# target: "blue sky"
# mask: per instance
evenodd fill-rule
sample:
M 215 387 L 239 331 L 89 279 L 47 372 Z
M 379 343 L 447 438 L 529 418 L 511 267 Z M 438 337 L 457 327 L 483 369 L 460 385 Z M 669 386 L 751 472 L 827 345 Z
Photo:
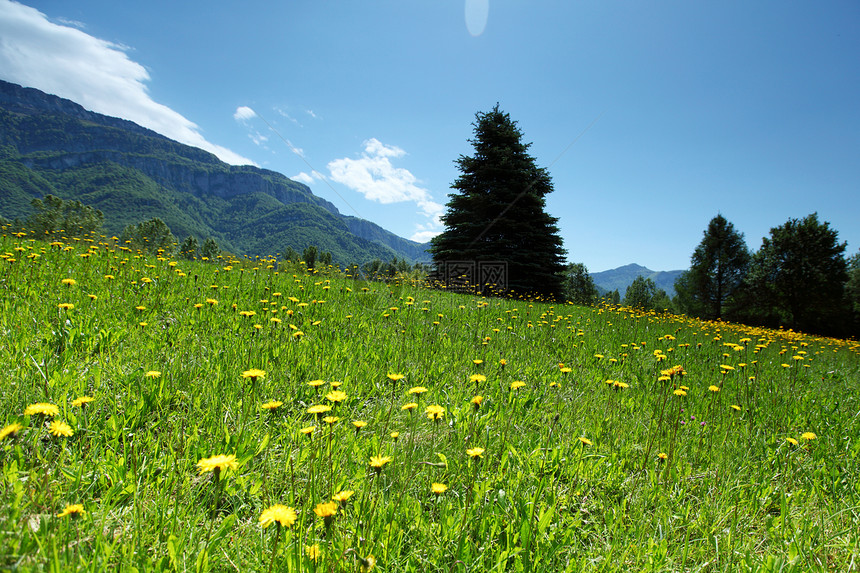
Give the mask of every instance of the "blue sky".
M 593 273 L 634 262 L 658 271 L 685 268 L 710 219 L 720 211 L 756 250 L 771 228 L 814 212 L 834 227 L 852 255 L 860 245 L 860 2 L 851 1 L 662 2 L 437 0 L 351 2 L 175 1 L 30 0 L 22 3 L 0 0 L 0 78 L 72 99 L 94 111 L 127 118 L 181 141 L 208 149 L 230 163 L 252 163 L 304 182 L 345 213 L 369 219 L 404 237 L 424 240 L 443 229 L 438 220 L 458 172 L 453 160 L 470 152 L 474 114 L 498 105 L 517 122 L 539 166 L 547 167 L 555 185 L 547 209 L 558 221 L 570 261 L 584 262 Z

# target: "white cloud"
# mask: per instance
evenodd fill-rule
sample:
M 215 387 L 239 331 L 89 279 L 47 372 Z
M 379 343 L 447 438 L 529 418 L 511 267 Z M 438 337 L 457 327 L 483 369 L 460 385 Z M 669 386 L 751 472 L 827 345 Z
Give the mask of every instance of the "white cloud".
M 374 137 L 364 142 L 364 150 L 359 159 L 347 158 L 337 159 L 328 163 L 331 179 L 347 187 L 364 195 L 366 199 L 384 204 L 407 202 L 414 202 L 419 209 L 420 214 L 431 219 L 427 224 L 418 224 L 411 240 L 423 242 L 440 233 L 442 224 L 440 218 L 444 210 L 443 205 L 435 202 L 428 190 L 420 186 L 416 177 L 408 169 L 394 167 L 390 159 L 405 156 L 406 152 L 401 148 L 384 144 Z
M 260 146 L 264 145 L 268 141 L 269 137 L 256 131 L 253 133 L 249 134 L 250 139 L 257 145 Z
M 410 240 L 420 243 L 424 243 L 430 241 L 434 237 L 440 234 L 442 232 L 437 230 L 438 231 L 420 231 L 413 234 L 410 238 Z
M 306 185 L 310 185 L 315 179 L 311 176 L 304 172 L 300 172 L 300 173 L 289 178 L 293 180 L 302 183 Z
M 314 111 L 309 109 L 305 111 L 308 115 L 315 119 L 318 117 Z
M 332 179 L 364 195 L 366 199 L 385 204 L 410 201 L 416 202 L 425 211 L 434 209 L 437 204 L 433 203 L 429 191 L 417 185 L 418 181 L 412 173 L 406 169 L 393 167 L 390 158 L 404 156 L 406 152 L 395 146 L 388 146 L 373 138 L 364 142 L 364 151 L 359 159 L 345 158 L 333 160 L 327 164 Z
M 309 185 L 318 180 L 323 180 L 324 176 L 318 172 L 314 170 L 309 174 L 302 172 L 294 176 L 290 177 L 290 179 Z
M 8 0 L 0 0 L 0 78 L 75 101 L 87 109 L 103 114 L 127 119 L 183 143 L 204 149 L 216 155 L 225 162 L 233 164 L 253 164 L 254 162 L 226 148 L 207 141 L 200 132 L 198 126 L 177 112 L 152 100 L 148 93 L 146 84 L 150 78 L 146 68 L 128 57 L 122 46 L 94 37 L 73 26 L 56 24 L 48 20 L 46 15 L 33 8 Z
M 281 108 L 275 107 L 274 109 L 278 114 L 292 122 L 300 127 L 303 127 L 300 123 L 287 112 Z
M 256 112 L 252 108 L 245 106 L 239 106 L 236 110 L 233 116 L 235 120 L 244 122 L 257 116 Z
M 409 238 L 414 241 L 421 243 L 423 243 L 428 241 L 442 232 L 442 231 L 435 223 L 424 225 L 420 224 L 416 225 L 416 230 Z

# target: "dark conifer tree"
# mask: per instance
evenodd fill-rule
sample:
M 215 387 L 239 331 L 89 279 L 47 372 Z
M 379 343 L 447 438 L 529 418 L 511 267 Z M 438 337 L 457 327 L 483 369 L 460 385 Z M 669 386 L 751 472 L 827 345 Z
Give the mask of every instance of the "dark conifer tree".
M 819 222 L 816 212 L 802 219 L 791 219 L 784 224 L 770 230 L 770 237 L 764 237 L 760 250 L 753 256 L 745 286 L 754 299 L 753 319 L 767 323 L 776 321 L 792 328 L 810 332 L 839 335 L 843 334 L 851 311 L 845 293 L 845 286 L 848 280 L 848 264 L 844 255 L 848 243 L 838 241 L 838 232 L 830 227 L 828 222 Z
M 749 267 L 751 256 L 744 240 L 743 234 L 736 231 L 733 224 L 719 214 L 710 221 L 702 240 L 695 250 L 691 258 L 691 267 L 677 279 L 675 285 L 676 301 L 681 310 L 688 314 L 714 319 L 722 318 L 734 292 L 738 288 L 745 277 Z
M 459 156 L 456 162 L 461 174 L 451 187 L 455 192 L 449 195 L 446 213 L 441 217 L 447 229 L 432 240 L 431 252 L 437 264 L 450 261 L 503 262 L 507 263 L 507 287 L 515 293 L 554 297 L 561 295 L 565 253 L 557 224 L 558 219 L 547 214 L 545 197 L 554 189 L 547 169 L 538 168 L 527 150 L 531 144 L 522 143 L 523 134 L 508 114 L 501 111 L 497 104 L 490 112 L 476 114 L 473 140 L 474 156 Z

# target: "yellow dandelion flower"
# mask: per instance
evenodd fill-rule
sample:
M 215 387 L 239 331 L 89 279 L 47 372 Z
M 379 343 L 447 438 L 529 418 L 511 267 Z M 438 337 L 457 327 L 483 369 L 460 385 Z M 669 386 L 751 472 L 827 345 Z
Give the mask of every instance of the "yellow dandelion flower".
M 730 406 L 733 410 L 737 411 L 741 411 L 742 410 L 741 406 L 733 404 Z
M 787 436 L 786 441 L 795 446 L 796 446 L 800 443 L 795 439 Z
M 301 429 L 300 432 L 301 433 L 308 436 L 312 434 L 315 430 L 317 426 L 309 426 Z
M 56 416 L 59 414 L 59 410 L 58 406 L 48 403 L 35 403 L 28 406 L 24 411 L 24 415 L 29 416 L 37 414 L 48 416 Z
M 386 375 L 392 382 L 396 382 L 406 377 L 405 376 L 405 375 L 398 373 L 390 373 Z
M 711 385 L 710 387 L 709 385 L 709 391 L 715 393 L 720 391 L 720 389 L 719 387 L 715 385 Z
M 440 495 L 446 492 L 448 488 L 448 486 L 442 483 L 435 482 L 431 484 L 431 491 L 433 494 Z
M 264 510 L 259 517 L 259 522 L 262 527 L 266 528 L 276 522 L 279 526 L 286 527 L 290 527 L 297 521 L 297 515 L 294 508 L 279 504 L 275 504 Z
M 340 418 L 335 416 L 327 416 L 323 418 L 323 422 L 324 422 L 329 425 L 333 425 L 335 423 L 340 420 Z
M 76 285 L 77 283 L 76 279 L 67 278 L 66 279 L 62 279 L 61 283 L 66 286 L 70 287 Z
M 331 411 L 331 406 L 322 404 L 320 405 L 314 405 L 308 408 L 307 411 L 308 414 L 316 415 L 320 415 Z
M 262 409 L 273 411 L 277 409 L 283 405 L 283 401 L 270 401 L 261 405 Z
M 482 382 L 486 381 L 486 376 L 481 374 L 472 374 L 469 379 L 470 379 L 470 382 Z
M 435 420 L 439 420 L 443 417 L 445 412 L 445 408 L 439 405 L 430 405 L 425 409 L 425 413 L 428 419 Z
M 525 386 L 525 382 L 521 381 L 515 381 L 510 384 L 510 388 L 511 390 L 515 390 Z
M 684 390 L 679 388 L 679 389 L 674 390 L 674 395 L 677 396 L 682 397 L 687 395 L 687 392 Z
M 381 471 L 384 466 L 394 460 L 389 456 L 372 456 L 370 460 L 369 465 L 373 468 L 378 472 Z
M 74 304 L 70 303 L 60 303 L 59 305 L 58 303 L 58 308 L 62 310 L 73 310 L 74 308 Z
M 471 458 L 475 459 L 476 458 L 482 458 L 484 452 L 485 452 L 484 448 L 479 447 L 475 447 L 466 450 L 467 455 Z
M 345 506 L 354 493 L 354 490 L 345 490 L 337 493 L 332 496 L 332 500 L 341 504 L 341 506 Z
M 255 380 L 259 378 L 263 378 L 266 376 L 266 372 L 262 370 L 258 369 L 248 369 L 241 374 L 242 378 L 249 378 Z
M 13 423 L 6 426 L 0 430 L 0 441 L 8 437 L 13 437 L 24 427 L 18 423 Z
M 582 445 L 589 446 L 593 445 L 591 441 L 588 439 L 584 437 L 579 437 L 578 439 Z
M 356 430 L 357 431 L 367 426 L 367 422 L 359 420 L 356 420 L 352 422 L 352 423 Z
M 201 459 L 197 464 L 200 474 L 213 471 L 220 472 L 227 469 L 234 470 L 238 469 L 238 464 L 236 460 L 236 456 L 231 454 L 221 454 L 212 457 Z
M 478 410 L 482 404 L 484 397 L 480 395 L 477 395 L 472 398 L 470 402 L 473 406 L 475 410 Z
M 50 433 L 56 437 L 72 437 L 74 433 L 72 429 L 68 424 L 61 420 L 55 420 L 51 421 L 48 428 Z
M 86 515 L 86 512 L 82 504 L 70 504 L 65 507 L 62 512 L 56 515 L 57 518 L 67 517 L 67 516 L 73 519 L 82 517 Z
M 161 371 L 153 371 L 155 370 L 146 372 L 144 376 L 147 378 L 157 378 L 161 377 L 162 373 Z
M 804 432 L 800 437 L 806 440 L 813 440 L 817 439 L 817 435 L 815 433 L 811 432 Z
M 331 501 L 329 502 L 322 502 L 316 505 L 313 511 L 317 516 L 322 518 L 327 519 L 334 517 L 337 513 L 338 509 L 338 503 Z
M 93 402 L 95 398 L 88 396 L 82 396 L 77 398 L 71 402 L 71 405 L 77 407 L 85 407 L 89 403 Z
M 418 394 L 419 395 L 423 393 L 427 392 L 427 388 L 422 386 L 415 386 L 417 387 L 410 388 L 407 392 L 408 395 L 414 394 Z
M 307 383 L 312 387 L 316 388 L 325 384 L 325 381 L 321 380 L 314 380 Z
M 668 454 L 664 453 L 665 452 L 660 452 L 657 457 L 660 462 L 665 462 L 668 458 Z
M 418 407 L 418 404 L 414 402 L 410 402 L 402 406 L 401 410 L 404 411 L 411 411 Z
M 326 399 L 332 402 L 337 403 L 343 402 L 348 397 L 345 392 L 338 390 L 330 392 L 326 395 Z

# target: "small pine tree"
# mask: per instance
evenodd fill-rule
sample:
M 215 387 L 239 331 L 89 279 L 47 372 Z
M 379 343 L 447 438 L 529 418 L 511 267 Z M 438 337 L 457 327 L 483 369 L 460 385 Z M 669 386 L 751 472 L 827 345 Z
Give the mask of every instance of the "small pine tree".
M 199 244 L 195 236 L 189 235 L 182 243 L 179 248 L 179 255 L 183 258 L 190 260 L 197 259 L 199 248 Z
M 201 249 L 201 258 L 205 258 L 211 261 L 217 259 L 220 254 L 220 249 L 217 244 L 217 242 L 212 238 L 210 237 L 205 240 Z
M 154 254 L 160 251 L 171 255 L 175 247 L 176 240 L 169 228 L 163 220 L 159 218 L 153 218 L 135 225 L 133 224 L 127 226 L 122 233 L 121 240 L 129 245 L 131 248 Z
M 303 253 L 302 258 L 306 264 L 306 268 L 310 269 L 314 268 L 317 260 L 318 250 L 316 246 L 311 245 L 305 248 Z
M 598 290 L 584 263 L 576 263 L 567 265 L 564 275 L 564 294 L 566 299 L 578 305 L 586 306 L 596 304 L 598 297 Z

